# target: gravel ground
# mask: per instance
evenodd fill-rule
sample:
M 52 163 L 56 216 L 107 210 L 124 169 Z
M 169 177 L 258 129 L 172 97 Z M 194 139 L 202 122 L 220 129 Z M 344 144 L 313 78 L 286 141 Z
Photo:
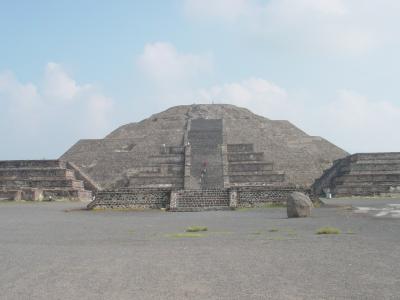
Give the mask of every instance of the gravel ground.
M 72 210 L 85 205 L 77 203 L 0 203 L 0 299 L 7 299 L 362 299 L 400 299 L 400 219 L 390 214 L 378 217 L 376 210 L 361 213 L 347 206 L 339 207 L 328 206 L 315 209 L 311 218 L 297 219 L 287 219 L 285 208 L 267 208 L 209 212 L 173 213 L 158 211 L 94 211 Z M 357 199 L 329 200 L 329 204 L 353 205 L 357 207 L 370 207 L 383 210 L 393 204 L 400 204 L 400 199 Z M 208 231 L 197 237 L 183 237 L 175 234 L 184 232 L 186 227 L 193 225 L 208 226 Z M 338 227 L 343 233 L 336 235 L 316 235 L 315 231 L 324 226 Z

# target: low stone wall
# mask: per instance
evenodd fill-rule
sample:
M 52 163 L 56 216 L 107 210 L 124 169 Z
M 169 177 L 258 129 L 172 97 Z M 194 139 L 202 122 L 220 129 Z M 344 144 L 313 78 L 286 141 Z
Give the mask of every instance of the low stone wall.
M 211 209 L 245 207 L 256 207 L 268 203 L 280 203 L 285 204 L 290 194 L 294 191 L 298 191 L 303 192 L 311 196 L 310 191 L 299 188 L 283 187 L 285 188 L 258 188 L 220 189 L 222 190 L 183 190 L 175 191 L 155 189 L 139 189 L 111 191 L 101 191 L 96 194 L 96 198 L 88 205 L 88 209 L 97 208 L 168 208 L 172 211 L 191 211 Z
M 294 188 L 287 187 L 289 188 L 266 188 L 254 189 L 256 188 L 248 189 L 237 189 L 237 207 L 254 207 L 261 206 L 267 203 L 278 203 L 285 204 L 288 198 L 292 192 L 297 191 L 302 192 L 311 196 L 310 191 L 299 188 Z
M 87 206 L 89 209 L 98 208 L 165 208 L 169 205 L 171 190 L 147 189 L 133 189 L 135 190 L 109 191 L 102 191 L 97 193 L 94 201 L 93 201 Z
M 43 200 L 43 191 L 40 189 L 31 188 L 33 189 L 6 190 L 8 191 L 6 191 L 0 190 L 0 200 L 11 200 L 18 201 L 23 200 L 34 201 L 38 201 Z
M 176 191 L 172 192 L 171 197 L 171 202 L 170 209 L 173 210 L 179 208 L 198 208 L 221 207 L 229 207 L 229 194 L 228 190 L 224 190 L 186 190 Z
M 66 163 L 62 161 L 58 160 L 9 160 L 5 161 L 0 161 L 0 168 L 4 169 L 5 168 L 64 168 L 66 167 Z

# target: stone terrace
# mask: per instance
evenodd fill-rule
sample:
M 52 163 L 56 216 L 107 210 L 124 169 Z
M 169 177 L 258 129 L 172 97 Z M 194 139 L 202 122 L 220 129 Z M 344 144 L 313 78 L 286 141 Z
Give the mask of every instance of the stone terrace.
M 365 153 L 355 154 L 340 160 L 336 161 L 330 169 L 326 170 L 322 177 L 313 185 L 317 194 L 323 193 L 323 189 L 329 188 L 334 196 L 366 196 L 392 194 L 396 194 L 400 193 L 400 153 L 391 152 L 393 153 Z
M 0 161 L 0 197 L 4 200 L 38 200 L 52 198 L 63 198 L 87 200 L 91 200 L 91 191 L 85 189 L 85 182 L 76 178 L 76 174 L 77 170 L 74 169 L 66 162 L 58 160 L 31 160 L 27 161 Z

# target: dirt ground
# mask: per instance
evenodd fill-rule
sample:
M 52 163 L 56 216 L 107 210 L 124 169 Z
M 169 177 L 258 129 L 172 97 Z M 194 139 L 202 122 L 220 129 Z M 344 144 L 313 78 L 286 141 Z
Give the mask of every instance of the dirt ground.
M 20 203 L 12 202 L 0 203 L 0 299 L 400 299 L 400 198 L 350 199 L 333 199 L 327 202 L 328 206 L 314 209 L 311 218 L 287 219 L 285 208 L 266 208 L 184 213 L 174 213 L 155 210 L 147 211 L 94 211 L 74 210 L 85 206 L 79 203 Z M 329 235 L 318 235 L 316 230 L 327 226 L 338 228 L 342 233 Z M 208 231 L 191 234 L 184 233 L 186 228 L 193 225 L 206 226 Z

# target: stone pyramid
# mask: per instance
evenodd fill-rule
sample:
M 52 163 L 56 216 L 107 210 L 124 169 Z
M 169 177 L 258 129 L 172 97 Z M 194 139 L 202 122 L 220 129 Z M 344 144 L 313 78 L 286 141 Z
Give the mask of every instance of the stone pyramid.
M 95 182 L 104 189 L 131 189 L 156 188 L 173 190 L 190 189 L 223 189 L 236 186 L 241 187 L 264 186 L 282 187 L 287 186 L 308 188 L 325 170 L 331 166 L 333 161 L 348 155 L 345 151 L 322 138 L 308 135 L 289 122 L 280 120 L 271 120 L 255 114 L 244 108 L 223 104 L 198 104 L 172 107 L 139 122 L 124 125 L 112 132 L 103 139 L 81 140 L 71 147 L 60 159 L 74 163 Z

